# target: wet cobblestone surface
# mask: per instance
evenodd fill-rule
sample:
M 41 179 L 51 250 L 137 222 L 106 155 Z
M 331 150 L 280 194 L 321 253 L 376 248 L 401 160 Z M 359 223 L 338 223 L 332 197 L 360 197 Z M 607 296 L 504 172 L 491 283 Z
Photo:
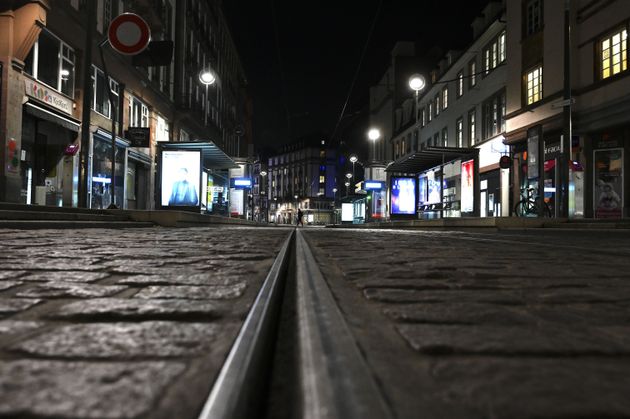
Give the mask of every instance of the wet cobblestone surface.
M 248 228 L 206 227 L 178 229 L 106 230 L 102 229 L 21 231 L 0 229 L 0 398 L 0 416 L 120 418 L 126 417 L 175 418 L 196 417 L 251 304 L 289 230 L 277 228 Z
M 575 232 L 510 232 L 488 233 L 361 230 L 306 230 L 306 237 L 362 351 L 395 416 L 401 418 L 434 417 L 465 418 L 630 417 L 630 400 L 627 396 L 630 373 L 630 237 L 627 233 Z

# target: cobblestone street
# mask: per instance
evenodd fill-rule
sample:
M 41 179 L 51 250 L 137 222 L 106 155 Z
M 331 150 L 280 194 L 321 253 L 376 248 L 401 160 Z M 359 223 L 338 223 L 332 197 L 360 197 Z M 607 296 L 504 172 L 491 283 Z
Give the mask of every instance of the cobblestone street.
M 196 417 L 204 401 L 245 316 L 287 233 L 285 229 L 241 228 L 197 228 L 193 229 L 72 230 L 0 231 L 0 317 L 0 417 L 38 416 L 108 418 L 129 417 L 174 418 Z
M 511 232 L 487 234 L 451 232 L 393 231 L 310 231 L 306 236 L 363 353 L 396 417 L 521 418 L 562 417 L 630 417 L 630 402 L 627 397 L 630 369 L 630 242 L 626 233 L 602 232 Z
M 361 363 L 331 371 L 332 380 L 352 380 L 359 364 L 384 402 L 384 412 L 363 417 L 450 418 L 630 417 L 627 391 L 630 373 L 630 243 L 625 232 L 527 230 L 495 232 L 321 229 L 299 229 L 307 243 L 349 331 L 351 344 L 321 345 L 324 358 L 334 358 L 356 344 Z M 279 228 L 205 227 L 187 228 L 32 230 L 0 230 L 0 417 L 145 418 L 198 418 L 261 286 L 291 229 Z M 303 397 L 291 377 L 312 348 L 290 336 L 314 337 L 297 331 L 306 323 L 291 321 L 291 309 L 275 350 L 281 356 L 263 365 L 281 376 L 281 386 L 271 385 L 271 390 L 288 386 L 296 399 Z M 286 393 L 275 396 L 272 409 L 259 417 L 287 418 L 301 415 Z M 303 291 L 302 271 L 288 270 L 283 307 L 296 304 L 290 294 Z M 311 294 L 315 310 L 325 310 L 321 294 Z M 296 249 L 292 259 L 305 256 Z

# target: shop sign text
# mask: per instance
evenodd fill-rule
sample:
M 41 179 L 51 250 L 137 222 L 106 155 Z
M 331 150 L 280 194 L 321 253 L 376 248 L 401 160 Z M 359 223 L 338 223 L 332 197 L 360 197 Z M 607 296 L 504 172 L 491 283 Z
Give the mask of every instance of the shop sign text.
M 72 114 L 72 101 L 62 96 L 51 89 L 31 79 L 25 79 L 25 93 L 29 96 L 47 104 L 54 108 L 69 114 Z

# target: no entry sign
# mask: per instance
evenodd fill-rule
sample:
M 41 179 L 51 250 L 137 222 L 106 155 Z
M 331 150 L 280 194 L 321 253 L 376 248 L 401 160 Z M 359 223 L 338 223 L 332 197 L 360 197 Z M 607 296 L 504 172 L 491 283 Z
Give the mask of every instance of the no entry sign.
M 111 21 L 108 31 L 108 40 L 113 49 L 122 54 L 129 55 L 134 55 L 143 51 L 148 45 L 150 41 L 150 29 L 146 21 L 136 14 L 130 13 L 123 13 Z

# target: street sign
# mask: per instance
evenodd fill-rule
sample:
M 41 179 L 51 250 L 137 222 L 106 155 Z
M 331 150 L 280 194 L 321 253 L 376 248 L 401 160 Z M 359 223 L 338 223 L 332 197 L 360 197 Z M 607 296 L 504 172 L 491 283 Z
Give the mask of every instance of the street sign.
M 147 47 L 150 41 L 150 29 L 146 21 L 136 14 L 130 13 L 123 13 L 111 21 L 108 31 L 108 39 L 112 48 L 118 52 L 125 55 L 134 55 L 140 53 Z
M 130 127 L 126 133 L 126 138 L 131 142 L 131 147 L 142 147 L 146 148 L 150 147 L 150 129 L 146 127 Z
M 502 155 L 499 161 L 499 165 L 501 169 L 509 169 L 511 165 L 511 158 L 507 155 Z

